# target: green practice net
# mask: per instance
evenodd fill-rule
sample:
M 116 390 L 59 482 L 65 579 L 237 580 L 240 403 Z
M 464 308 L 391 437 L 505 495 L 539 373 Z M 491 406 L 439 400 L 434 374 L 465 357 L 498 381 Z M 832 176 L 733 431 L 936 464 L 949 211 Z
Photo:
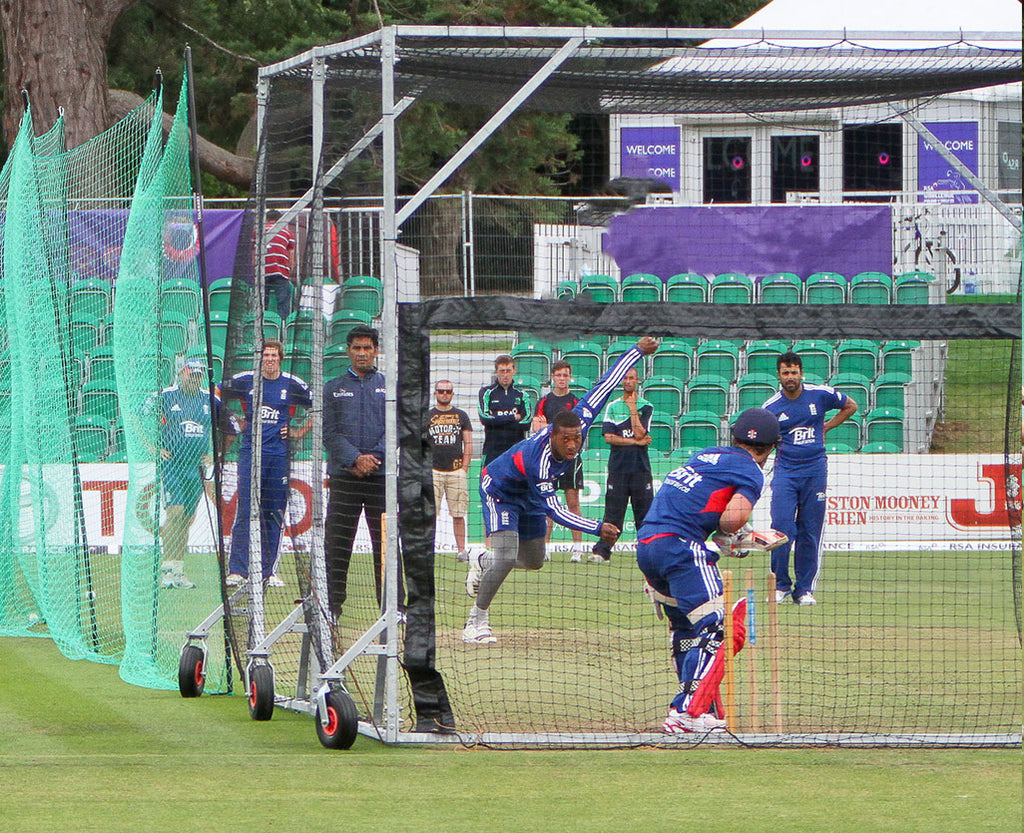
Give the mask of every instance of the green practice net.
M 212 415 L 196 239 L 189 175 L 187 102 L 184 83 L 173 124 L 165 139 L 160 91 L 108 131 L 73 150 L 64 151 L 62 124 L 34 139 L 29 112 L 1 176 L 3 271 L 0 314 L 0 465 L 0 634 L 50 636 L 67 656 L 120 664 L 123 678 L 142 686 L 174 688 L 179 652 L 187 631 L 220 603 L 214 534 L 199 530 L 216 526 L 204 471 L 212 469 Z M 207 690 L 226 689 L 222 640 L 212 639 Z M 189 533 L 206 545 L 189 547 Z

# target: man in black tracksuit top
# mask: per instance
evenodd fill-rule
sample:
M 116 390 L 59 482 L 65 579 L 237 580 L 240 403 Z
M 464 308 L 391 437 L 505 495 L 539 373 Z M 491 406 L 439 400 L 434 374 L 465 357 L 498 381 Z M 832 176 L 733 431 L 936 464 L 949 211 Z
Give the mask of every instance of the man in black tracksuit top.
M 347 575 L 360 514 L 365 511 L 374 557 L 377 602 L 381 602 L 382 515 L 385 510 L 385 378 L 375 367 L 378 347 L 378 330 L 361 325 L 352 329 L 346 337 L 350 368 L 324 386 L 323 440 L 328 454 L 329 498 L 325 534 L 330 609 L 335 616 L 339 616 L 346 598 Z M 400 607 L 404 607 L 404 591 L 401 565 L 398 566 L 398 597 Z
M 491 385 L 481 387 L 478 398 L 478 416 L 484 428 L 484 439 L 482 457 L 484 466 L 525 438 L 530 426 L 530 416 L 524 394 L 513 386 L 515 363 L 510 355 L 501 355 L 494 362 L 497 381 Z

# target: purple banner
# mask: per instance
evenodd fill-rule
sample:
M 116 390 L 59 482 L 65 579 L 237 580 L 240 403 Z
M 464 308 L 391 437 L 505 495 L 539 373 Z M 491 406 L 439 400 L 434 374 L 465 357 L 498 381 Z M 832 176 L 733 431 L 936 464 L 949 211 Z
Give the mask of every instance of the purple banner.
M 922 136 L 918 138 L 918 190 L 928 192 L 918 197 L 919 202 L 952 204 L 977 203 L 978 197 L 969 182 L 932 147 Z M 925 125 L 944 146 L 974 174 L 978 174 L 978 124 L 974 122 L 945 122 L 941 123 L 929 123 Z M 966 191 L 972 193 L 949 193 Z
M 72 280 L 97 277 L 109 281 L 115 280 L 118 270 L 128 213 L 124 210 L 91 210 L 69 212 L 69 254 Z M 210 281 L 232 275 L 243 211 L 219 209 L 204 211 L 204 231 L 207 270 Z M 191 212 L 171 212 L 163 227 L 164 277 L 171 278 L 180 275 L 197 276 L 198 234 L 191 220 Z
M 804 278 L 817 271 L 834 271 L 849 277 L 863 271 L 892 271 L 892 240 L 891 213 L 888 206 L 806 206 L 712 206 L 640 208 L 612 218 L 604 235 L 604 251 L 614 258 L 623 275 L 642 273 L 655 274 L 664 280 L 677 273 L 688 272 L 710 275 L 732 272 L 755 276 L 787 271 Z
M 633 128 L 622 128 L 620 132 L 620 175 L 624 177 L 649 178 L 660 180 L 668 185 L 673 192 L 680 192 L 680 132 L 678 127 L 637 127 Z

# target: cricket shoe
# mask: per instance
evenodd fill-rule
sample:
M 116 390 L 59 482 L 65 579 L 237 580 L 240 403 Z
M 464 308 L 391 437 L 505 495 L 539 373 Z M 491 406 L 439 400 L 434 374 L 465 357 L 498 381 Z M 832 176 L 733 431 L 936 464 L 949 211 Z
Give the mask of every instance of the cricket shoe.
M 610 563 L 610 558 L 606 558 L 606 557 L 599 553 L 593 553 L 588 556 L 587 562 L 592 563 L 603 564 Z
M 769 597 L 766 601 L 770 603 L 781 604 L 787 602 L 791 597 L 791 591 L 787 590 L 776 590 L 774 593 L 774 598 Z
M 272 574 L 267 581 L 268 587 L 275 588 L 283 588 L 287 586 L 285 581 L 283 580 L 275 574 Z
M 496 638 L 493 634 L 490 626 L 488 622 L 476 623 L 470 620 L 466 624 L 463 630 L 462 635 L 463 642 L 467 644 L 492 644 L 497 642 Z
M 245 577 L 236 573 L 230 573 L 225 580 L 225 585 L 229 587 L 235 587 L 241 585 L 245 581 Z
M 803 606 L 813 606 L 818 604 L 814 596 L 809 591 L 798 598 L 794 596 L 793 600 L 796 605 Z
M 191 589 L 196 586 L 182 573 L 166 573 L 161 582 L 161 587 L 165 589 Z
M 707 713 L 694 717 L 685 712 L 680 713 L 674 708 L 670 708 L 663 724 L 662 731 L 668 734 L 695 733 L 706 733 L 712 731 L 726 730 L 726 723 L 712 714 Z
M 570 558 L 570 562 L 575 563 L 580 563 L 583 561 L 584 551 L 581 545 L 574 545 L 572 549 L 572 553 Z
M 464 548 L 458 552 L 456 558 L 457 562 L 462 563 L 467 563 L 469 560 L 469 552 L 468 548 Z
M 472 598 L 476 598 L 479 590 L 480 581 L 483 571 L 482 558 L 486 554 L 486 550 L 478 549 L 470 552 L 468 560 L 469 568 L 466 580 L 466 592 Z

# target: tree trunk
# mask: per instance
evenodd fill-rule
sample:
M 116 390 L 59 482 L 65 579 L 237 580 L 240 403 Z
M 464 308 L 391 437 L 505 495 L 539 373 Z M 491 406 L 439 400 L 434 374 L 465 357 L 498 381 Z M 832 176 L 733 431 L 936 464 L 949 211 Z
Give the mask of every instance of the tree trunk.
M 108 108 L 106 51 L 113 27 L 119 17 L 138 0 L 0 0 L 0 27 L 3 33 L 4 77 L 3 131 L 8 147 L 12 145 L 24 112 L 21 91 L 26 90 L 30 97 L 36 134 L 40 135 L 53 125 L 60 109 L 64 110 L 67 147 L 74 147 L 106 130 Z

